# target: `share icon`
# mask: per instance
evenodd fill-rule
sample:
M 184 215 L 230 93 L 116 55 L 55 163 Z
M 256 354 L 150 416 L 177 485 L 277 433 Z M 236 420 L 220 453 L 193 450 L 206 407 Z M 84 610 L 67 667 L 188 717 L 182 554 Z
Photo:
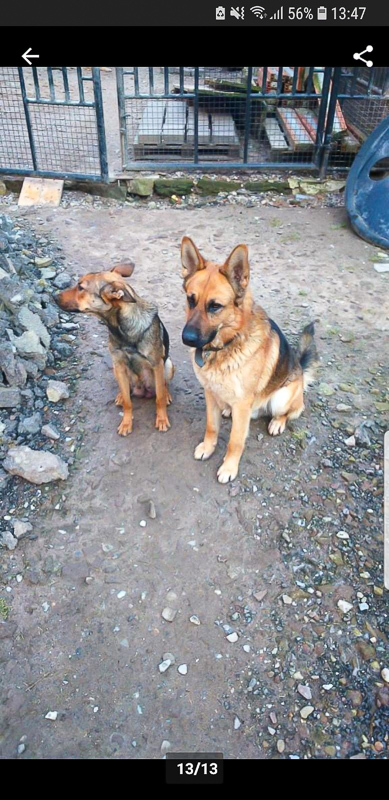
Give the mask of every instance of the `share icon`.
M 368 45 L 365 50 L 360 53 L 354 53 L 353 57 L 355 61 L 356 60 L 359 60 L 365 63 L 368 68 L 370 68 L 373 66 L 373 62 L 370 60 L 366 60 L 366 59 L 362 57 L 367 53 L 371 53 L 373 50 L 373 46 L 369 45 Z

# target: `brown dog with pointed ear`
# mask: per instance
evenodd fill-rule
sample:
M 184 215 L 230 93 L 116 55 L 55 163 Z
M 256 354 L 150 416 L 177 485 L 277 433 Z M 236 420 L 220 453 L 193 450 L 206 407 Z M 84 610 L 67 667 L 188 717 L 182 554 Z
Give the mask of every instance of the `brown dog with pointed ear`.
M 314 327 L 312 323 L 304 328 L 296 352 L 291 348 L 282 332 L 261 307 L 254 305 L 249 287 L 249 273 L 248 250 L 245 244 L 238 245 L 222 266 L 204 259 L 190 238 L 184 236 L 181 247 L 184 287 L 187 297 L 187 321 L 182 334 L 183 343 L 192 348 L 194 371 L 205 392 L 207 421 L 204 440 L 195 448 L 194 459 L 207 459 L 213 454 L 217 443 L 221 417 L 232 415 L 231 435 L 224 460 L 217 473 L 219 482 L 227 483 L 237 476 L 251 418 L 256 418 L 261 410 L 270 414 L 269 433 L 274 436 L 283 432 L 287 421 L 299 417 L 304 408 L 303 391 L 312 381 L 317 355 L 313 339 Z
M 140 298 L 124 278 L 131 277 L 135 264 L 126 263 L 114 266 L 110 271 L 87 274 L 72 288 L 63 291 L 55 297 L 57 303 L 63 310 L 92 313 L 105 323 L 109 331 L 109 348 L 112 357 L 114 374 L 119 386 L 119 392 L 116 398 L 116 404 L 123 406 L 123 419 L 118 428 L 118 434 L 125 436 L 131 433 L 133 416 L 131 394 L 146 397 L 156 397 L 156 420 L 155 427 L 160 431 L 167 431 L 170 426 L 167 414 L 167 406 L 172 401 L 167 386 L 174 373 L 174 368 L 169 357 L 169 337 L 166 329 L 159 317 L 157 306 Z

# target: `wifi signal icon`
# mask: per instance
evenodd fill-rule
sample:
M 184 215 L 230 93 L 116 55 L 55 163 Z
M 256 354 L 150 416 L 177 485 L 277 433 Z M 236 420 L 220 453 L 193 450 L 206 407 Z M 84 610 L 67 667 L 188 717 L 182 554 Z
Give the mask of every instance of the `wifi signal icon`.
M 262 18 L 261 19 L 265 16 L 265 8 L 257 5 L 250 8 L 251 12 L 258 18 Z

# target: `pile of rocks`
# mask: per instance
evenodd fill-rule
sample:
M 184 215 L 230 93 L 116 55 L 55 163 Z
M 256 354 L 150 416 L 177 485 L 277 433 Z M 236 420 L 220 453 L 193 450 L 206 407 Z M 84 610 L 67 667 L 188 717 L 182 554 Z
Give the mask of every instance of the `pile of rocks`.
M 12 476 L 20 476 L 31 484 L 39 484 L 66 478 L 68 474 L 67 464 L 56 454 L 51 451 L 62 435 L 51 422 L 50 410 L 53 404 L 69 397 L 68 387 L 63 382 L 51 379 L 63 366 L 65 360 L 74 353 L 74 336 L 72 332 L 78 325 L 70 321 L 70 316 L 60 311 L 53 298 L 53 293 L 69 285 L 72 279 L 63 270 L 59 248 L 55 248 L 44 238 L 36 235 L 5 215 L 0 215 L 0 505 L 4 509 L 0 524 L 0 545 L 13 549 L 21 535 L 29 531 L 31 527 L 9 514 L 10 501 L 14 505 L 13 487 L 21 480 Z M 10 533 L 9 527 L 14 527 L 14 534 Z

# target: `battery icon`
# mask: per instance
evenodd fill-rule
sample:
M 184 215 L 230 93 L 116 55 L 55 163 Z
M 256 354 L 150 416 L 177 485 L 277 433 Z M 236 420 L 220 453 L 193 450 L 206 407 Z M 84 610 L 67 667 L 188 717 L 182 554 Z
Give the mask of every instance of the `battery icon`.
M 318 6 L 317 16 L 318 20 L 326 20 L 327 18 L 327 11 L 326 7 L 320 6 L 319 8 Z

